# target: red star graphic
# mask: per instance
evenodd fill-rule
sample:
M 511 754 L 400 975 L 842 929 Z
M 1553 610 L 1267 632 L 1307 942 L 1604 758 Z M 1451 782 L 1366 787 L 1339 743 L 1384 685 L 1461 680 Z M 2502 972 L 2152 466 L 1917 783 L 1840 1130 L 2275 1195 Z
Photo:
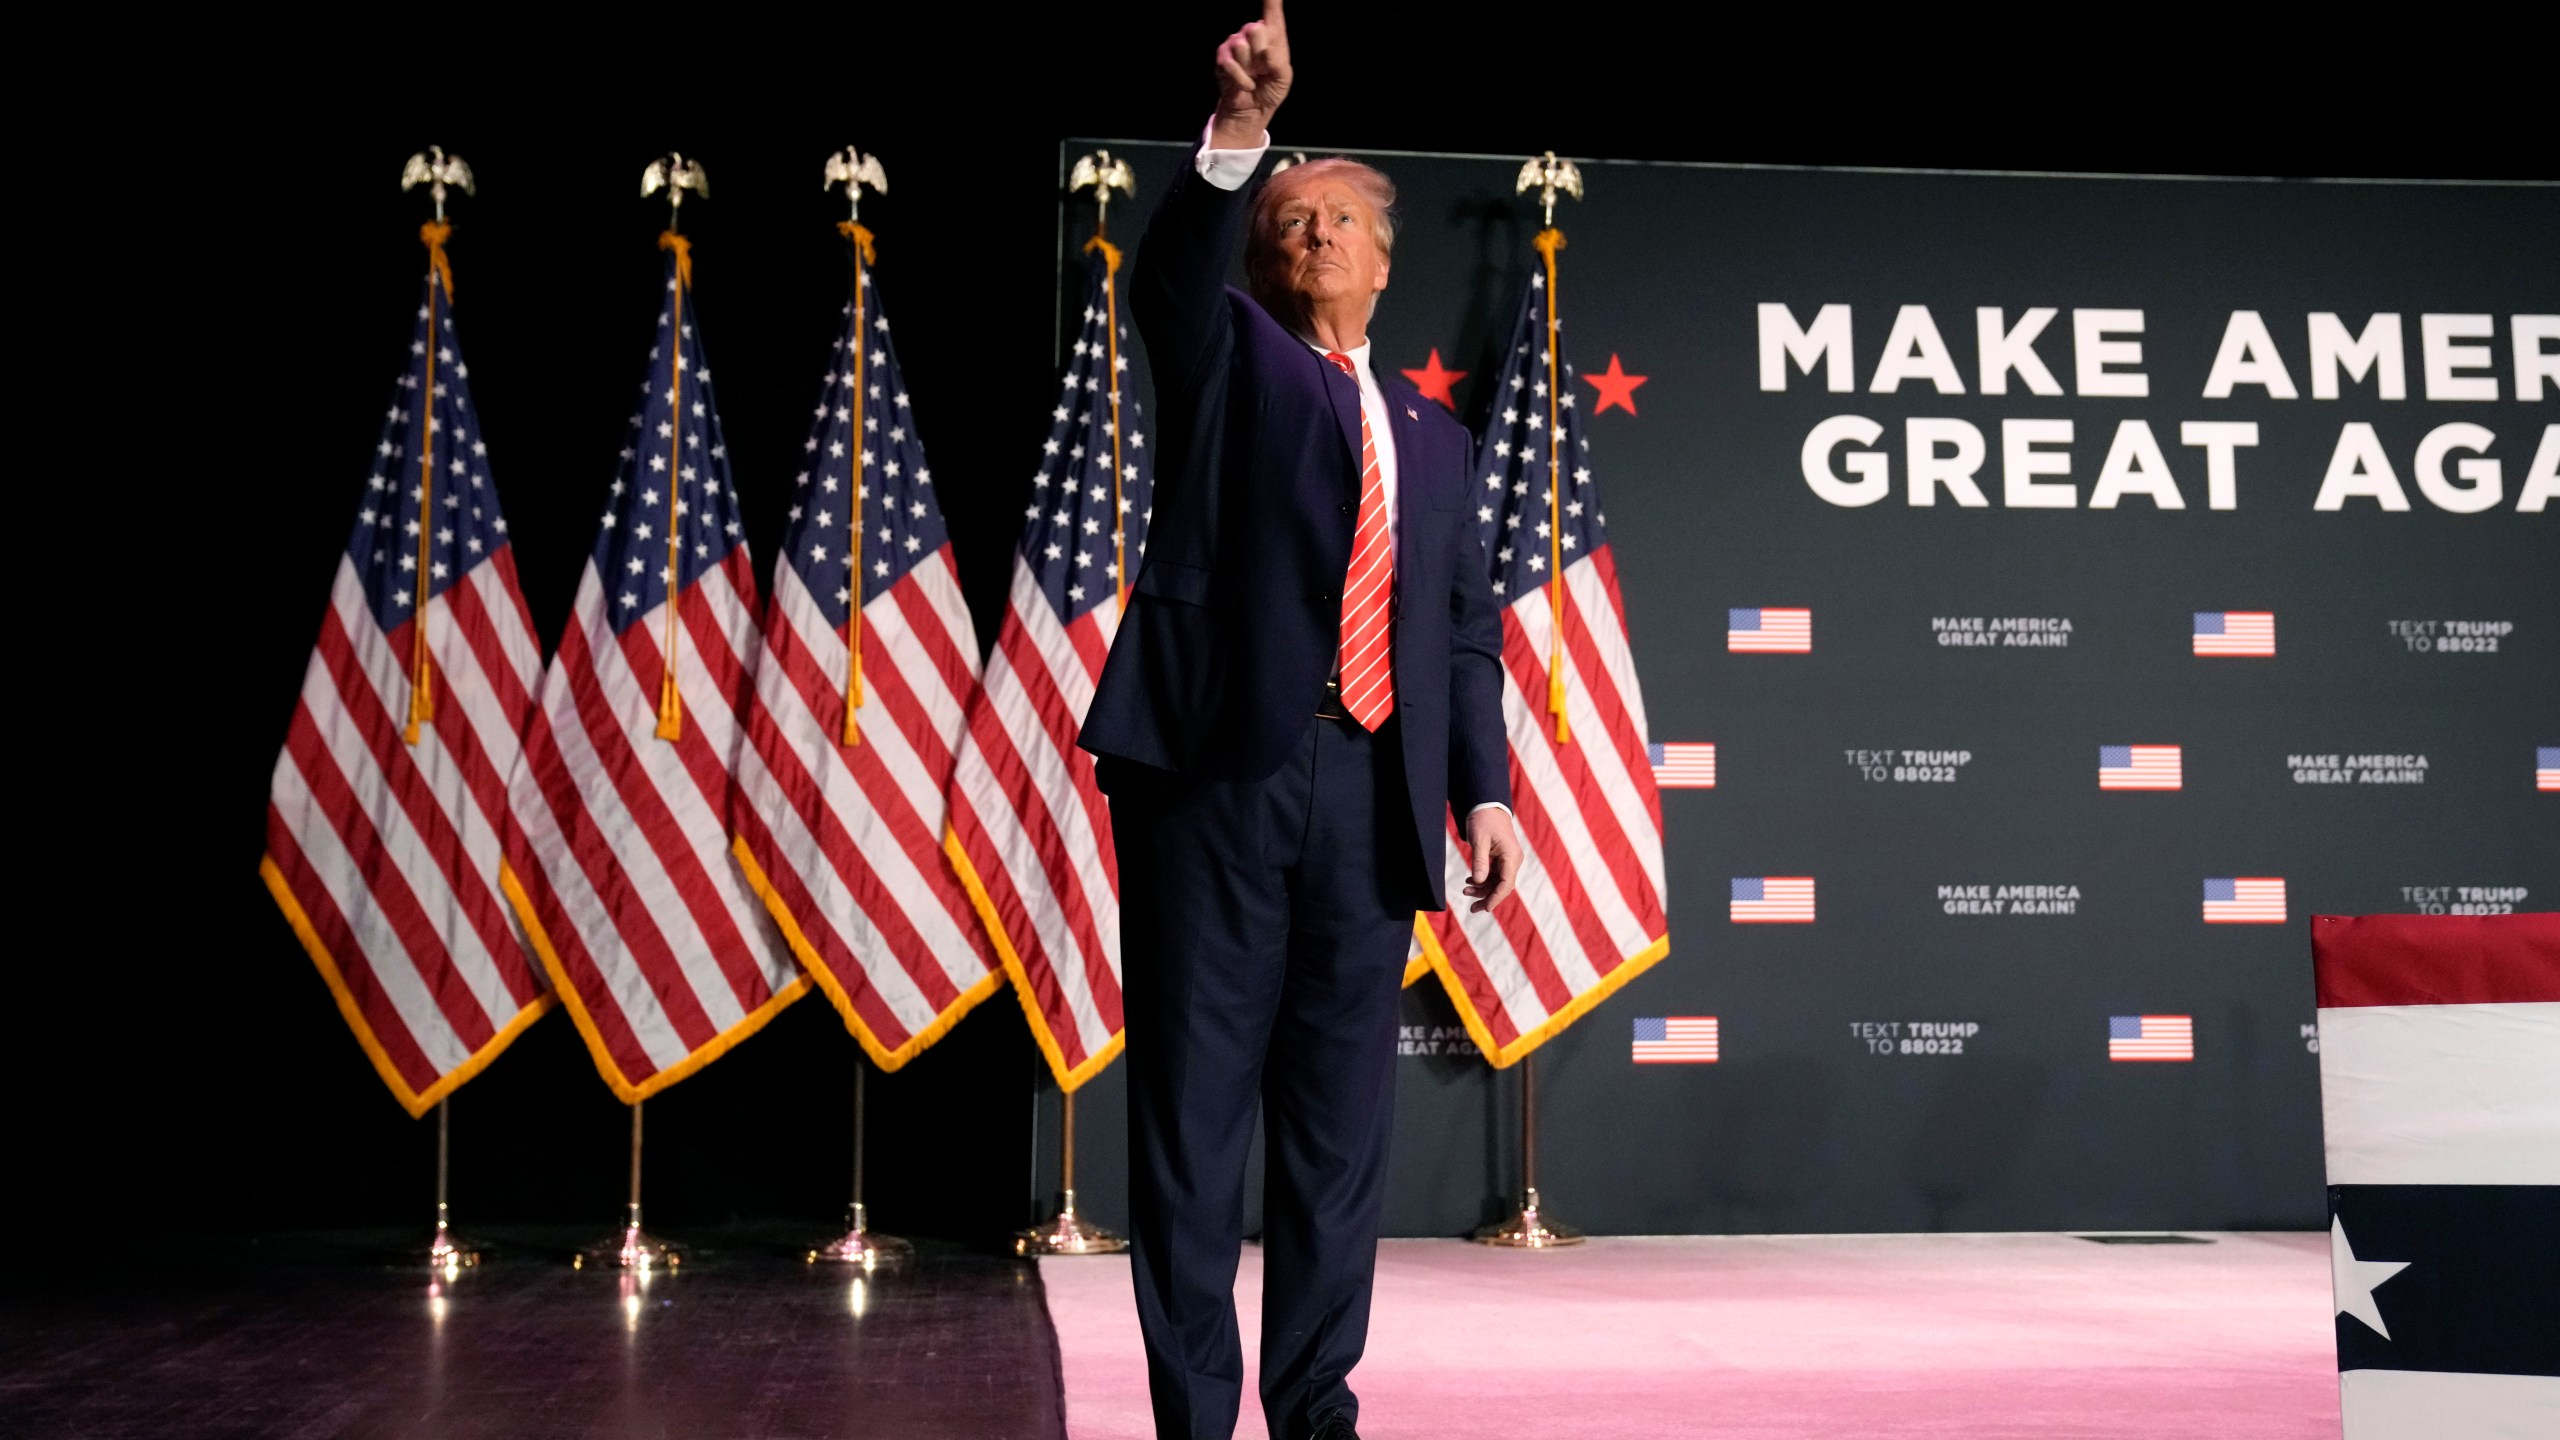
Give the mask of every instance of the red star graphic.
M 1455 408 L 1453 385 L 1469 373 L 1445 369 L 1435 346 L 1431 351 L 1425 367 L 1420 369 L 1404 369 L 1401 373 L 1416 385 L 1423 397 L 1437 401 L 1454 412 Z
M 1594 385 L 1599 392 L 1598 402 L 1591 413 L 1595 416 L 1604 413 L 1614 405 L 1623 407 L 1632 415 L 1637 413 L 1632 392 L 1650 377 L 1623 373 L 1618 354 L 1612 353 L 1607 371 L 1596 374 L 1586 373 L 1582 378 Z

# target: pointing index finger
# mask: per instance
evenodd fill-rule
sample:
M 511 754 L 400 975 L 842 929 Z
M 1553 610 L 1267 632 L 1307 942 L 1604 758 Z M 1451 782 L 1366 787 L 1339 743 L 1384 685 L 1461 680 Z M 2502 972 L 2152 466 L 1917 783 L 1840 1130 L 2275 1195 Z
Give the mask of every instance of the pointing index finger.
M 1262 23 L 1275 29 L 1285 30 L 1285 17 L 1283 11 L 1283 0 L 1265 0 L 1262 17 Z

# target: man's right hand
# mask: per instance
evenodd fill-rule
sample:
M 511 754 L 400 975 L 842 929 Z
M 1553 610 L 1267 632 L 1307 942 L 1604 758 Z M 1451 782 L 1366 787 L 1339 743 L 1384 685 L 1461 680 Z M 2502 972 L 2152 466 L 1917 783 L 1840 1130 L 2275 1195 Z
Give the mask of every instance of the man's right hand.
M 1292 72 L 1282 0 L 1264 0 L 1263 19 L 1246 25 L 1221 44 L 1216 55 L 1219 95 L 1211 129 L 1211 147 L 1222 149 L 1251 149 L 1265 144 L 1269 122 L 1290 90 Z

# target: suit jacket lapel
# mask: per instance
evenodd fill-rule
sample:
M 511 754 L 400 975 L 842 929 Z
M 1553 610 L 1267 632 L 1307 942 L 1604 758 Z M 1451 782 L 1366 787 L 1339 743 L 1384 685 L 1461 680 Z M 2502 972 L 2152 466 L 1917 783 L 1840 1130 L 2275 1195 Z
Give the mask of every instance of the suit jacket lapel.
M 1413 548 L 1430 522 L 1430 501 L 1423 495 L 1432 469 L 1426 453 L 1429 434 L 1418 415 L 1421 396 L 1409 385 L 1381 374 L 1380 387 L 1389 411 L 1389 427 L 1397 458 L 1398 478 L 1397 510 L 1399 549 L 1395 578 L 1397 592 L 1402 592 L 1407 559 L 1417 552 Z
M 1417 481 L 1427 472 L 1423 452 L 1428 442 L 1426 430 L 1418 417 L 1418 392 L 1407 394 L 1397 380 L 1381 378 L 1381 391 L 1387 401 L 1390 428 L 1399 462 L 1399 521 L 1410 519 L 1417 509 L 1414 497 L 1422 487 Z

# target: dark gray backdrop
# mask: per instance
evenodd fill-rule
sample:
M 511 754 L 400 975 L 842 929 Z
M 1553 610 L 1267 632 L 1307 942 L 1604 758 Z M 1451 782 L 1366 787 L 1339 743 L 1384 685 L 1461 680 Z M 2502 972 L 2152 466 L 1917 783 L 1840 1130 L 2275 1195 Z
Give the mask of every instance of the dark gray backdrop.
M 2517 399 L 2513 316 L 2560 312 L 2560 190 L 2549 186 L 2276 182 L 1582 163 L 1588 198 L 1561 203 L 1566 351 L 1577 367 L 1645 375 L 1634 413 L 1596 415 L 1590 430 L 1654 739 L 1718 743 L 1719 788 L 1665 793 L 1670 956 L 1539 1053 L 1542 1184 L 1558 1215 L 1599 1232 L 2319 1226 L 2323 1208 L 2306 917 L 2486 903 L 2547 910 L 2560 898 L 2560 797 L 2534 791 L 2535 748 L 2560 742 L 2560 562 L 2552 513 L 2518 513 L 2527 468 L 2560 402 Z M 1355 151 L 1391 172 L 1403 192 L 1394 279 L 1374 327 L 1377 364 L 1417 368 L 1438 347 L 1471 427 L 1531 254 L 1536 209 L 1511 193 L 1518 159 Z M 1434 982 L 1409 991 L 1389 1233 L 1454 1234 L 1498 1214 L 1516 1162 L 1516 1081 L 1471 1056 Z M 2074 420 L 2068 479 L 2085 503 L 2120 419 L 2155 432 L 2187 508 L 2015 509 L 2002 503 L 2002 420 Z M 2371 377 L 2313 399 L 2306 317 L 2325 310 L 2358 332 L 2376 311 L 2402 315 L 2408 399 L 2378 400 Z M 1756 307 L 1777 302 L 1807 325 L 1825 303 L 1853 308 L 1854 394 L 1791 367 L 1784 392 L 1761 389 Z M 1985 433 L 1984 509 L 1905 503 L 1902 434 L 1909 417 L 1969 419 Z M 1859 509 L 1825 503 L 1803 480 L 1799 451 L 1815 423 L 1848 413 L 1880 423 L 1894 492 Z M 2455 421 L 2491 430 L 2506 498 L 2481 514 L 2447 513 L 2419 491 L 2412 454 L 2428 431 Z M 1978 394 L 1975 307 L 2060 309 L 2035 347 L 2065 394 Z M 1116 1066 L 1079 1093 L 1082 1201 L 1099 1219 L 1125 1221 L 1124 1095 Z M 2075 394 L 2074 308 L 2140 309 L 2143 399 Z M 2429 400 L 2420 315 L 2494 316 L 2485 344 L 2496 401 Z M 2259 311 L 2300 399 L 2202 397 L 2233 310 Z M 2344 425 L 2370 423 L 2412 508 L 2313 508 Z M 1902 306 L 1927 305 L 1966 393 L 1868 387 Z M 1632 1065 L 1631 1019 L 1718 1015 L 1725 1058 L 1714 1066 Z M 1820 917 L 1813 925 L 1728 924 L 1729 879 L 1815 875 Z M 2099 745 L 2181 744 L 2186 785 L 2174 795 L 2098 791 Z M 2178 443 L 2183 421 L 2257 421 L 2260 444 L 2238 452 L 2237 509 L 2208 510 L 2203 452 Z M 2193 1064 L 2110 1063 L 2109 1016 L 2192 1014 Z M 2273 610 L 2275 659 L 2200 659 L 2189 652 L 2194 611 Z M 1813 654 L 1728 655 L 1727 609 L 1810 606 Z M 2283 876 L 2287 925 L 2202 924 L 2202 879 Z M 2076 885 L 2071 915 L 1948 915 L 1939 886 Z M 1938 620 L 2068 619 L 2066 648 L 1940 646 Z M 2299 783 L 2291 756 L 2424 756 L 2423 783 Z M 1867 780 L 1852 750 L 1968 751 L 1953 783 Z M 1067 141 L 1062 163 L 1101 142 L 1138 166 L 1143 212 L 1185 152 L 1174 144 Z M 1900 1053 L 1913 1021 L 1975 1025 L 1960 1055 Z M 2446 621 L 2490 622 L 2495 651 L 2445 651 Z M 1062 216 L 1062 255 L 1091 229 L 1082 205 Z M 1034 1191 L 1055 1186 L 1054 1140 L 1041 1140 Z M 1054 1090 L 1034 1133 L 1054 1137 Z

